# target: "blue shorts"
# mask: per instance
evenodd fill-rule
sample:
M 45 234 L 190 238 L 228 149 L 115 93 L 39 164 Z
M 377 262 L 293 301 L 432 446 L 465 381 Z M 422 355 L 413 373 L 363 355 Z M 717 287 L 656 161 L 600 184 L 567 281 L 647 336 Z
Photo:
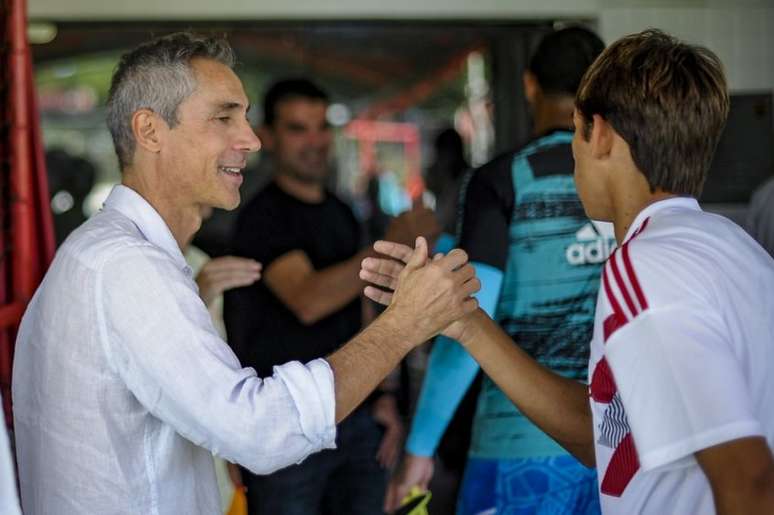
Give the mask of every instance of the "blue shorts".
M 457 515 L 566 515 L 600 515 L 600 510 L 596 471 L 586 467 L 569 455 L 560 456 L 502 460 L 470 458 L 467 463 L 457 505 Z

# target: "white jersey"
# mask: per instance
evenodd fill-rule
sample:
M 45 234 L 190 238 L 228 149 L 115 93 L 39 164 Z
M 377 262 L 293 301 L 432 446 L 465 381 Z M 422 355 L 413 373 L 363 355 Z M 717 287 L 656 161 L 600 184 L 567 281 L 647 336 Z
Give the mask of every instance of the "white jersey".
M 740 228 L 721 216 L 704 213 L 693 198 L 672 198 L 650 205 L 636 217 L 623 243 L 605 265 L 597 306 L 589 369 L 590 393 L 602 509 L 605 514 L 715 513 L 714 503 L 708 480 L 693 456 L 696 451 L 742 437 L 761 435 L 774 445 L 774 375 L 770 371 L 774 358 L 774 260 Z

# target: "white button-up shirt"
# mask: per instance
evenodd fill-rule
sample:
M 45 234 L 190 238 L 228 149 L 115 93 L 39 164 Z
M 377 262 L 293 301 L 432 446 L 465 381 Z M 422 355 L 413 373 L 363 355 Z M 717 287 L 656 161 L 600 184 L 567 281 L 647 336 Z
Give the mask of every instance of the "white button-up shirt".
M 21 515 L 19 507 L 16 489 L 16 481 L 12 457 L 9 444 L 8 436 L 6 431 L 5 420 L 1 409 L 0 412 L 0 514 L 5 515 Z M 0 405 L 2 405 L 2 400 L 0 397 Z
M 25 314 L 18 334 L 13 373 L 13 396 L 22 506 L 26 515 L 45 514 L 216 514 L 221 510 L 210 451 L 261 474 L 298 462 L 312 452 L 334 447 L 335 429 L 333 373 L 325 360 L 276 366 L 272 377 L 260 379 L 252 368 L 242 368 L 234 354 L 217 334 L 174 237 L 158 213 L 136 191 L 116 185 L 102 211 L 76 230 L 63 244 Z

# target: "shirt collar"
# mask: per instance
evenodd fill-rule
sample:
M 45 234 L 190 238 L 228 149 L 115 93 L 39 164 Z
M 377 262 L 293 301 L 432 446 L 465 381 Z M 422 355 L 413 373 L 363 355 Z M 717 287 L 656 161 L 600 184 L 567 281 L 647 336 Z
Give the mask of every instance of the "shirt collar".
M 625 243 L 642 230 L 644 225 L 648 219 L 656 213 L 665 209 L 687 209 L 697 211 L 701 210 L 698 202 L 694 197 L 678 196 L 658 201 L 648 205 L 637 215 L 628 230 L 623 243 Z
M 123 185 L 119 184 L 114 187 L 104 203 L 104 209 L 113 209 L 119 212 L 131 220 L 142 234 L 146 240 L 165 251 L 183 270 L 187 267 L 184 257 L 168 226 L 158 212 L 139 194 L 132 189 Z

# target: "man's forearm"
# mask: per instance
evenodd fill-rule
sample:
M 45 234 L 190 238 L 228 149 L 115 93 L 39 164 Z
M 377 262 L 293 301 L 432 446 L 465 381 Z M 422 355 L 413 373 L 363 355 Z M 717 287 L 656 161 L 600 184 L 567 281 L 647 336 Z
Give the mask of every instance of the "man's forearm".
M 371 254 L 371 250 L 365 249 L 347 260 L 318 271 L 314 271 L 299 287 L 299 300 L 296 307 L 297 315 L 305 324 L 312 324 L 341 309 L 360 295 L 364 284 L 358 277 L 361 261 Z
M 349 342 L 327 358 L 334 373 L 336 408 L 336 423 L 340 422 L 366 398 L 398 364 L 401 360 L 418 341 L 412 341 L 412 334 L 388 310 Z
M 586 385 L 563 377 L 540 365 L 516 345 L 506 333 L 482 311 L 472 313 L 467 323 L 461 342 L 489 376 L 528 418 L 582 462 L 590 467 L 594 465 L 593 429 Z

